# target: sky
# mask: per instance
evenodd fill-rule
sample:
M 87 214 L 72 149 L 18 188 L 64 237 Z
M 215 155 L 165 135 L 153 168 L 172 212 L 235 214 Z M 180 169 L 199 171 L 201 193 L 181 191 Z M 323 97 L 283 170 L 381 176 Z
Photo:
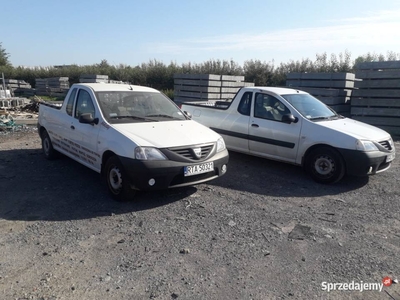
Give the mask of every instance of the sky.
M 317 55 L 325 52 L 329 55 L 350 52 L 352 60 L 369 52 L 386 55 L 389 50 L 400 54 L 400 0 L 296 0 L 275 1 L 265 0 L 204 0 L 200 1 L 188 0 L 148 0 L 144 1 L 128 0 L 107 1 L 103 0 L 70 0 L 66 1 L 50 0 L 0 0 L 0 43 L 9 55 L 9 60 L 13 66 L 42 67 L 57 65 L 90 65 L 100 63 L 104 58 L 111 65 L 125 65 L 136 66 L 154 60 L 167 64 L 200 63 L 210 60 L 232 60 L 240 65 L 249 60 L 257 60 L 279 64 L 308 58 L 314 61 Z

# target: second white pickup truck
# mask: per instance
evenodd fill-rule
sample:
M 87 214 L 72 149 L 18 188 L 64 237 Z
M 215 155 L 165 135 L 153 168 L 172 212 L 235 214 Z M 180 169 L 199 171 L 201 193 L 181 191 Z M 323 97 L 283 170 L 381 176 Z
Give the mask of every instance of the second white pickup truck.
M 233 150 L 244 153 L 303 166 L 315 181 L 322 183 L 333 183 L 339 181 L 346 174 L 360 176 L 374 174 L 387 170 L 395 157 L 395 148 L 390 134 L 376 127 L 341 116 L 320 101 L 304 91 L 285 88 L 263 87 L 247 87 L 241 89 L 231 102 L 184 102 L 181 109 L 191 115 L 192 119 L 214 130 L 222 135 L 229 150 Z
M 171 100 L 157 90 L 141 86 L 97 83 L 98 84 L 74 84 L 70 89 L 61 107 L 57 107 L 41 104 L 39 110 L 38 131 L 41 138 L 43 151 L 46 158 L 53 159 L 60 152 L 103 175 L 111 195 L 114 199 L 122 201 L 132 199 L 136 190 L 153 190 L 192 185 L 208 181 L 225 174 L 229 157 L 222 137 L 206 127 L 189 119 Z

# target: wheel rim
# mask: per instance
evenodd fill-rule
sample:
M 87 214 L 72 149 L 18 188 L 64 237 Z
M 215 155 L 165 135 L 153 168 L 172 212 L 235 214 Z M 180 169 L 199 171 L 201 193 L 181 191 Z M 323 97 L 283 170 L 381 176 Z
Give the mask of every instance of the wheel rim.
M 331 157 L 327 156 L 319 156 L 315 161 L 314 165 L 314 169 L 318 175 L 327 176 L 331 174 L 335 171 L 335 162 Z
M 114 193 L 116 194 L 120 193 L 119 192 L 122 188 L 122 176 L 121 172 L 118 167 L 114 165 L 114 166 L 111 167 L 109 171 L 108 180 L 109 185 Z

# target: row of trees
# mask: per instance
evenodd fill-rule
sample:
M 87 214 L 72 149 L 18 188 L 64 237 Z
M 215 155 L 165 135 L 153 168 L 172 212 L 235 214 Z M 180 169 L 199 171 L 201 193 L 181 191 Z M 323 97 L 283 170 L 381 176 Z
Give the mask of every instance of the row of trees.
M 59 67 L 37 67 L 33 68 L 13 67 L 9 61 L 9 56 L 0 42 L 0 72 L 4 72 L 5 78 L 25 80 L 35 87 L 35 78 L 68 77 L 71 84 L 78 82 L 81 74 L 97 74 L 108 75 L 110 79 L 122 81 L 140 85 L 150 86 L 160 90 L 173 90 L 174 86 L 173 75 L 181 73 L 198 74 L 244 75 L 247 82 L 253 82 L 259 86 L 285 86 L 286 73 L 297 72 L 354 72 L 355 66 L 359 63 L 367 61 L 379 61 L 400 60 L 400 53 L 389 51 L 386 55 L 373 53 L 368 53 L 358 57 L 354 60 L 351 59 L 351 53 L 347 50 L 343 53 L 327 55 L 327 53 L 317 54 L 315 60 L 305 58 L 275 65 L 273 60 L 269 62 L 258 60 L 249 60 L 244 62 L 243 66 L 232 60 L 216 60 L 212 59 L 202 63 L 184 63 L 180 65 L 173 62 L 167 65 L 155 59 L 134 67 L 125 64 L 111 65 L 104 59 L 98 64 L 82 66 L 75 65 Z

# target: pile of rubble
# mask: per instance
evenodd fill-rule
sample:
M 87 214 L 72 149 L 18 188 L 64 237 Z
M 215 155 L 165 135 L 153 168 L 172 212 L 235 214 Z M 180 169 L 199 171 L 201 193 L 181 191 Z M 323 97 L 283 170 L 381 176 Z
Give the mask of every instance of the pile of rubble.
M 0 131 L 12 131 L 20 129 L 27 125 L 34 125 L 37 123 L 39 107 L 40 103 L 45 101 L 36 96 L 30 100 L 30 103 L 26 103 L 26 101 L 20 102 L 24 104 L 13 106 L 0 108 Z

